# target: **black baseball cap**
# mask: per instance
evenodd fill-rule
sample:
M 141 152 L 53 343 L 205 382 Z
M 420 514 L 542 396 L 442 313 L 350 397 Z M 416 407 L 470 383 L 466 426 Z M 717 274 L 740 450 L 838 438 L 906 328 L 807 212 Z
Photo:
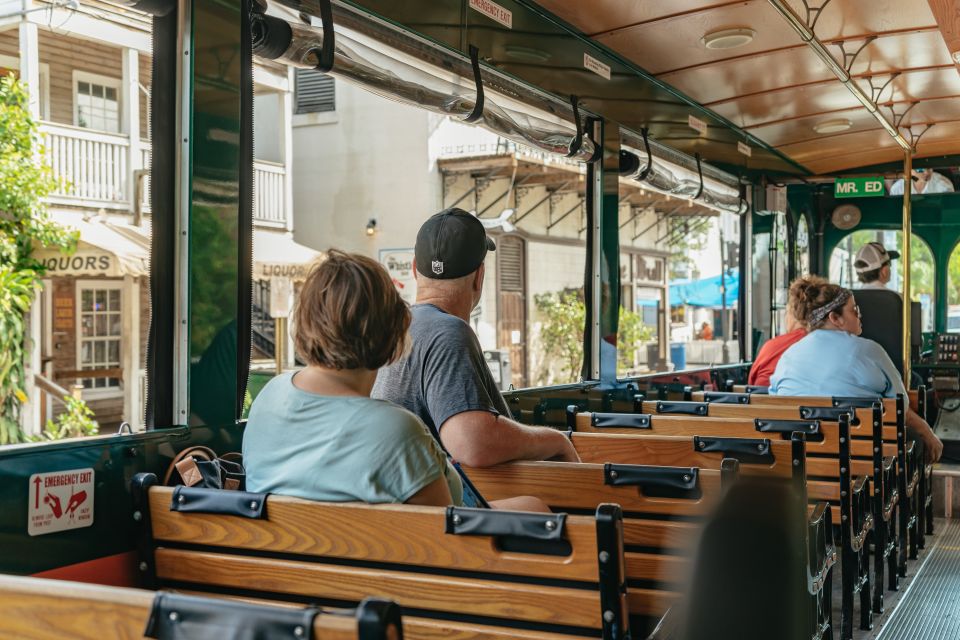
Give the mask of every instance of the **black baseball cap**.
M 485 259 L 488 250 L 493 251 L 497 248 L 495 244 L 488 236 L 480 220 L 473 215 L 459 208 L 448 208 L 430 217 L 421 227 L 418 233 L 415 248 L 415 261 L 418 272 L 424 276 L 433 279 L 453 279 L 469 275 L 478 269 Z

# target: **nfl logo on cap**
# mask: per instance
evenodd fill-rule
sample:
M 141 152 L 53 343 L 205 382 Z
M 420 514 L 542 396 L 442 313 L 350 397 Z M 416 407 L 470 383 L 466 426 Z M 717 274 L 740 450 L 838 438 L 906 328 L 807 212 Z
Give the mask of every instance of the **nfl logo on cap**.
M 432 269 L 433 273 L 439 275 L 443 273 L 444 269 L 444 262 L 435 260 L 432 263 Z

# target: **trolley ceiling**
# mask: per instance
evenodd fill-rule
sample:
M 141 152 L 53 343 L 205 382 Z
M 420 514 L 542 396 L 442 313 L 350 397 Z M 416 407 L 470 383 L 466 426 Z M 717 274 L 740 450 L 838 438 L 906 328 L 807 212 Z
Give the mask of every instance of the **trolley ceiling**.
M 845 86 L 767 0 L 648 0 L 643 2 L 538 0 L 538 4 L 589 36 L 776 149 L 814 173 L 828 173 L 899 160 L 904 150 Z M 960 5 L 953 0 L 790 0 L 786 3 L 804 20 L 808 9 L 823 7 L 812 31 L 842 68 L 846 66 L 853 81 L 879 105 L 880 112 L 911 143 L 918 139 L 916 157 L 956 154 L 960 128 Z M 734 48 L 708 48 L 712 33 L 741 29 L 746 43 Z M 846 130 L 817 133 L 829 121 Z M 682 147 L 669 138 L 659 137 L 668 144 Z

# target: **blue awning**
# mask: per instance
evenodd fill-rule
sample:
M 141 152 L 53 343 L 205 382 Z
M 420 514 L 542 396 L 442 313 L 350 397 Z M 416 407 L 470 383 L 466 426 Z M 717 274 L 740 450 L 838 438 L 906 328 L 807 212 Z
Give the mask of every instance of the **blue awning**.
M 721 274 L 713 277 L 697 280 L 678 281 L 669 286 L 670 306 L 679 306 L 684 305 L 700 307 L 714 307 L 719 308 L 723 306 L 723 293 L 721 289 Z M 727 274 L 724 279 L 726 304 L 728 308 L 736 305 L 739 295 L 739 273 Z

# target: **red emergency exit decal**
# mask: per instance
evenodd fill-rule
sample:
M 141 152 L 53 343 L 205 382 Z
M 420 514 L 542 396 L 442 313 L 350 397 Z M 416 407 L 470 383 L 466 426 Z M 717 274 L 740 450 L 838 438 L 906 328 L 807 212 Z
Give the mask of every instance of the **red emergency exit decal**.
M 94 480 L 94 470 L 91 468 L 35 474 L 30 477 L 29 484 L 28 534 L 32 536 L 41 535 L 67 530 L 88 527 L 93 524 Z

